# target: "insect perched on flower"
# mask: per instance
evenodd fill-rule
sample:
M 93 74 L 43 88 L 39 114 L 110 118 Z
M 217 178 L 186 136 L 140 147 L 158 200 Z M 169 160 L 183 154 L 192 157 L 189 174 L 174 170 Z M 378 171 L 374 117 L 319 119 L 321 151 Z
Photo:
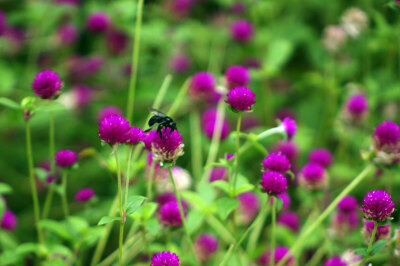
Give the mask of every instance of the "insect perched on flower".
M 170 134 L 175 130 L 177 130 L 176 123 L 173 119 L 161 112 L 153 108 L 149 108 L 150 111 L 153 115 L 150 119 L 148 123 L 149 127 L 151 127 L 144 131 L 148 132 L 153 128 L 157 126 L 157 132 L 159 135 L 162 140 L 162 131 L 161 133 L 162 128 L 169 128 L 171 129 Z

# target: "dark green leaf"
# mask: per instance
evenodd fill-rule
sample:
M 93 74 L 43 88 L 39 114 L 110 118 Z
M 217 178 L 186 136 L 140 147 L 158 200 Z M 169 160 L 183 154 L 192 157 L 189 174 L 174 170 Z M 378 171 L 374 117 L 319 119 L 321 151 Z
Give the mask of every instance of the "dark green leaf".
M 238 200 L 226 197 L 222 198 L 221 198 L 216 201 L 216 205 L 218 213 L 222 220 L 225 220 L 232 211 L 238 206 L 240 202 Z
M 371 248 L 371 255 L 374 255 L 378 253 L 386 246 L 387 242 L 386 240 L 377 240 L 379 241 L 375 242 Z
M 6 107 L 13 109 L 22 109 L 21 106 L 21 105 L 14 101 L 10 99 L 4 97 L 0 97 L 0 104 Z
M 137 195 L 131 195 L 133 196 L 129 196 L 127 202 L 127 207 L 126 214 L 129 215 L 135 212 L 138 208 L 142 206 L 146 198 L 146 197 L 141 196 Z
M 122 218 L 120 217 L 115 217 L 117 216 L 112 217 L 108 216 L 105 216 L 101 218 L 98 224 L 98 225 L 102 225 L 107 224 L 114 221 L 122 221 Z

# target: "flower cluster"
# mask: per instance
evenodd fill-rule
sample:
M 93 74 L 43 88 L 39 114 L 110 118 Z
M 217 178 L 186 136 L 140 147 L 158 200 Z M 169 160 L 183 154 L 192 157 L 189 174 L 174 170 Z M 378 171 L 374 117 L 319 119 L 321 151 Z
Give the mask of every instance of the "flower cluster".
M 180 266 L 180 262 L 178 256 L 174 253 L 169 252 L 171 251 L 164 251 L 159 253 L 158 253 L 151 258 L 151 261 L 150 266 Z
M 385 191 L 381 190 L 375 190 L 367 193 L 363 200 L 362 207 L 360 208 L 364 214 L 364 218 L 377 222 L 385 221 L 390 218 L 390 217 L 394 211 L 395 204 L 392 199 L 391 195 Z
M 376 127 L 373 136 L 373 144 L 372 149 L 376 154 L 374 160 L 376 162 L 384 165 L 388 165 L 400 162 L 400 128 L 395 122 L 389 121 L 384 121 Z

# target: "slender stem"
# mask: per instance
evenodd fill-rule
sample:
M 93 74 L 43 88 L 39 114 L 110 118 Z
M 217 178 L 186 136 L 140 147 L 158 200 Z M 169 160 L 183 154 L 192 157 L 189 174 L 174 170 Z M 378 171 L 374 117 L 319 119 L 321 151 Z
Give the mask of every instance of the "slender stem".
M 50 184 L 48 188 L 48 192 L 47 193 L 45 202 L 42 213 L 42 219 L 46 219 L 48 216 L 51 207 L 52 197 L 53 199 L 54 189 L 53 184 Z
M 62 202 L 65 219 L 68 219 L 69 213 L 68 203 L 67 198 L 67 170 L 65 170 L 63 171 L 62 180 Z
M 125 197 L 124 208 L 124 212 L 122 213 L 126 213 L 127 208 L 128 194 L 129 186 L 130 172 L 131 164 L 132 160 L 132 156 L 134 149 L 134 145 L 129 151 L 127 167 L 126 177 L 125 184 Z
M 259 220 L 256 225 L 256 226 L 249 236 L 249 239 L 247 247 L 247 251 L 251 251 L 255 249 L 257 243 L 260 235 L 263 228 L 264 223 L 267 216 L 269 207 L 270 205 L 268 199 L 269 201 L 269 197 L 266 197 L 265 201 L 261 204 L 263 204 L 263 207 L 259 215 Z M 265 205 L 265 209 L 264 207 Z
M 147 200 L 151 200 L 152 196 L 152 186 L 154 173 L 155 167 L 155 160 L 152 160 L 152 162 L 150 168 L 148 184 L 147 189 Z
M 271 233 L 270 255 L 270 264 L 268 265 L 274 266 L 274 257 L 276 257 L 272 254 L 274 254 L 275 246 L 275 240 L 276 222 L 276 202 L 277 202 L 276 198 L 272 197 L 272 208 L 271 212 L 272 214 Z
M 175 182 L 173 176 L 172 172 L 171 167 L 168 167 L 168 169 L 172 185 L 173 185 L 173 189 L 176 196 L 180 214 L 184 229 L 187 240 L 190 246 L 193 253 L 193 255 L 197 263 L 197 261 L 196 254 L 194 248 L 190 235 L 188 231 L 185 217 L 184 213 L 180 196 L 180 194 L 177 190 Z
M 377 231 L 378 223 L 376 222 L 374 222 L 374 227 L 371 237 L 370 241 L 368 246 L 367 253 L 370 254 L 373 242 L 374 242 L 375 236 Z
M 227 252 L 228 255 L 225 255 L 222 261 L 219 265 L 219 266 L 223 266 L 226 265 L 227 262 L 230 257 L 230 255 L 234 247 L 234 244 L 231 244 Z
M 51 111 L 49 113 L 49 148 L 50 164 L 51 174 L 55 175 L 55 160 L 54 156 L 55 152 L 55 133 L 54 113 L 55 112 Z
M 144 0 L 138 0 L 137 13 L 136 21 L 135 34 L 133 50 L 131 66 L 131 75 L 128 95 L 127 110 L 127 119 L 132 122 L 134 105 L 135 90 L 137 77 L 137 73 L 139 57 L 139 53 L 141 33 L 143 6 Z
M 236 155 L 235 153 L 236 167 L 235 172 L 233 177 L 232 190 L 233 196 L 234 194 L 235 196 L 237 179 L 240 167 L 239 168 L 239 163 L 240 145 L 240 130 L 242 117 L 242 113 L 240 111 L 238 115 L 238 116 L 236 132 L 237 133 L 236 138 Z
M 319 264 L 320 262 L 325 253 L 325 251 L 328 245 L 328 241 L 326 239 L 324 243 L 324 244 L 319 247 L 309 261 L 306 265 L 307 266 L 314 266 Z
M 40 210 L 38 197 L 36 185 L 34 175 L 34 168 L 32 152 L 31 137 L 30 127 L 29 122 L 28 120 L 25 121 L 26 139 L 27 156 L 29 172 L 29 177 L 31 188 L 32 196 L 34 207 L 34 214 L 37 231 L 39 242 L 44 245 L 44 241 L 41 229 L 39 224 L 40 222 Z
M 305 241 L 314 231 L 332 212 L 336 207 L 341 200 L 347 195 L 362 181 L 371 173 L 374 168 L 374 164 L 369 164 L 349 185 L 342 190 L 342 191 L 331 203 L 320 215 L 307 229 L 302 232 L 291 248 L 289 252 L 285 256 L 276 266 L 282 266 L 286 262 L 290 255 L 290 254 L 294 254 L 301 248 Z
M 278 126 L 278 127 L 271 128 L 261 133 L 257 136 L 257 141 L 262 140 L 272 135 L 277 134 L 282 134 L 284 133 L 284 129 L 282 126 Z M 249 143 L 247 143 L 241 147 L 239 151 L 240 155 L 241 154 L 247 150 L 247 149 L 251 147 L 251 144 Z
M 122 265 L 122 261 L 123 235 L 125 220 L 123 209 L 123 202 L 122 187 L 121 183 L 122 183 L 121 179 L 120 166 L 117 147 L 115 147 L 114 153 L 116 162 L 117 172 L 118 182 L 117 180 L 118 185 L 119 205 L 120 212 L 120 216 L 122 219 L 120 223 L 119 243 L 119 264 L 120 266 Z
M 227 228 L 225 225 L 224 225 L 216 218 L 211 214 L 209 214 L 206 219 L 207 223 L 217 232 L 226 243 L 230 243 L 233 244 L 237 241 L 236 240 L 232 234 Z
M 180 89 L 176 98 L 175 99 L 175 100 L 170 108 L 167 113 L 168 116 L 174 116 L 176 112 L 181 105 L 184 98 L 187 93 L 189 87 L 190 81 L 190 79 L 187 79 L 184 83 Z
M 191 151 L 192 165 L 192 171 L 196 181 L 196 183 L 198 183 L 201 177 L 202 167 L 203 162 L 202 157 L 201 130 L 200 121 L 200 115 L 198 110 L 194 109 L 191 113 L 190 120 L 191 145 L 192 147 Z

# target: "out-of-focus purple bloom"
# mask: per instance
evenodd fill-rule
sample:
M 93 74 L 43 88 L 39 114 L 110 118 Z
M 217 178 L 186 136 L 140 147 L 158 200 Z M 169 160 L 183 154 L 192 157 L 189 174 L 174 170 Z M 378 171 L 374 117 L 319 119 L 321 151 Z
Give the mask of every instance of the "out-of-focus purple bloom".
M 275 248 L 274 253 L 274 263 L 275 265 L 279 263 L 286 255 L 289 251 L 290 250 L 286 247 L 282 246 L 279 246 Z M 269 265 L 270 261 L 270 250 L 268 250 L 262 254 L 256 261 L 257 264 L 262 266 Z M 289 257 L 285 263 L 284 266 L 292 266 L 297 265 L 293 256 L 289 256 Z
M 225 167 L 214 167 L 211 169 L 210 178 L 210 182 L 213 182 L 219 180 L 227 180 L 227 171 Z
M 245 132 L 250 130 L 260 125 L 260 121 L 259 121 L 258 117 L 252 114 L 249 114 L 242 118 L 241 129 L 242 132 Z
M 167 192 L 160 195 L 159 195 L 155 198 L 155 202 L 156 202 L 161 206 L 168 202 L 175 201 L 177 201 L 175 194 L 172 192 Z
M 170 201 L 172 202 L 168 202 L 161 206 L 160 210 L 159 211 L 159 216 L 160 222 L 171 227 L 178 227 L 182 226 L 182 220 L 180 215 L 179 208 L 177 201 Z M 186 217 L 186 211 L 184 206 L 183 205 L 183 210 Z
M 175 54 L 170 60 L 169 64 L 171 69 L 176 73 L 180 74 L 185 72 L 189 70 L 191 66 L 191 62 L 190 58 L 183 54 Z
M 189 90 L 189 94 L 195 99 L 206 99 L 213 93 L 215 89 L 216 83 L 215 77 L 210 73 L 206 72 L 197 72 L 192 78 Z
M 299 176 L 299 184 L 304 187 L 310 190 L 314 190 L 321 189 L 327 186 L 328 178 L 326 171 L 320 164 L 314 163 L 307 163 L 302 169 Z
M 42 99 L 50 99 L 55 97 L 59 92 L 62 86 L 62 81 L 56 72 L 50 70 L 46 70 L 37 74 L 34 79 L 32 85 L 35 94 L 39 95 Z
M 296 120 L 296 115 L 293 110 L 292 110 L 288 108 L 282 108 L 277 111 L 276 116 L 278 119 L 283 120 L 288 117 L 288 118 L 292 118 L 290 119 Z
M 255 95 L 253 91 L 245 87 L 237 87 L 233 89 L 227 94 L 227 99 L 224 101 L 227 103 L 235 110 L 238 111 L 251 111 L 251 107 L 255 104 Z
M 287 117 L 282 120 L 282 125 L 284 129 L 289 140 L 291 140 L 295 135 L 297 131 L 297 126 L 295 120 L 292 119 L 288 117 Z
M 261 179 L 260 185 L 262 186 L 264 190 L 267 194 L 275 196 L 279 194 L 284 193 L 287 189 L 288 188 L 286 179 L 281 173 L 273 171 L 269 171 L 264 173 Z
M 56 2 L 60 4 L 71 5 L 76 5 L 76 6 L 80 4 L 80 0 L 56 0 Z
M 71 24 L 63 24 L 58 30 L 58 36 L 61 44 L 64 45 L 70 45 L 74 44 L 77 40 L 79 36 L 79 31 L 77 27 Z
M 360 208 L 364 213 L 364 218 L 375 221 L 384 221 L 388 219 L 392 214 L 394 212 L 394 208 L 395 204 L 392 199 L 391 195 L 385 191 L 381 190 L 375 190 L 367 193 L 363 200 L 362 207 Z
M 17 218 L 13 212 L 9 210 L 5 210 L 1 219 L 1 228 L 5 230 L 12 231 L 14 230 L 17 224 Z
M 238 214 L 237 218 L 239 223 L 242 224 L 247 224 L 251 222 L 254 218 L 258 212 L 259 208 L 259 200 L 257 196 L 258 195 L 253 192 L 245 192 L 238 195 L 237 198 L 240 202 L 240 204 L 237 210 Z
M 254 69 L 260 69 L 262 65 L 260 61 L 257 58 L 253 57 L 249 57 L 244 60 L 244 64 L 247 68 Z
M 129 137 L 128 138 L 127 143 L 133 145 L 139 143 L 141 141 L 143 141 L 144 135 L 145 134 L 144 131 L 139 128 L 133 127 L 133 125 L 130 129 L 129 133 Z
M 379 225 L 377 226 L 377 230 L 374 239 L 374 241 L 383 240 L 389 239 L 391 234 L 391 229 L 390 224 L 386 224 L 384 225 Z M 371 239 L 375 224 L 375 222 L 373 221 L 364 221 L 364 225 L 362 231 L 363 236 L 366 243 L 369 243 L 370 239 Z
M 57 165 L 58 166 L 64 168 L 65 168 L 69 167 L 76 163 L 77 159 L 77 153 L 71 150 L 59 150 L 55 155 L 55 161 Z
M 177 130 L 172 131 L 170 128 L 163 128 L 161 131 L 161 136 L 155 131 L 150 131 L 152 138 L 152 147 L 153 159 L 162 163 L 174 163 L 183 153 L 183 148 L 184 146 L 182 138 L 180 134 Z
M 332 215 L 331 221 L 331 225 L 334 232 L 337 236 L 344 236 L 350 231 L 354 231 L 358 226 L 360 219 L 358 212 L 356 210 L 352 210 L 354 211 L 344 212 L 340 211 Z
M 110 24 L 110 19 L 108 15 L 106 13 L 102 12 L 97 12 L 90 14 L 86 21 L 86 26 L 89 31 L 98 33 L 100 32 L 104 32 L 109 28 Z
M 352 95 L 346 102 L 345 107 L 346 105 L 346 110 L 351 114 L 355 116 L 359 117 L 364 114 L 368 111 L 368 103 L 364 95 L 358 94 L 354 95 Z
M 339 256 L 335 256 L 327 260 L 324 264 L 324 266 L 347 266 L 347 263 L 342 260 Z
M 213 254 L 217 251 L 218 247 L 218 240 L 214 235 L 210 234 L 200 234 L 196 239 L 194 245 L 196 256 L 201 262 L 207 262 L 212 254 Z
M 169 9 L 171 13 L 174 17 L 179 19 L 180 18 L 185 17 L 191 10 L 194 3 L 194 1 L 192 0 L 169 0 L 167 4 L 167 9 Z
M 245 67 L 237 65 L 235 65 L 228 67 L 228 68 L 225 72 L 225 76 L 227 83 L 228 89 L 233 89 L 237 87 L 246 87 L 248 84 L 250 80 L 250 75 L 249 71 Z
M 244 13 L 244 12 L 246 8 L 245 4 L 241 2 L 234 2 L 230 7 L 231 11 L 236 14 L 240 14 Z
M 87 86 L 81 84 L 74 86 L 73 90 L 75 101 L 75 103 L 76 107 L 81 109 L 86 107 L 93 99 L 93 93 L 91 88 Z
M 333 53 L 339 51 L 345 43 L 347 38 L 344 29 L 340 26 L 329 26 L 327 27 L 326 27 L 323 34 L 323 38 L 322 42 L 325 47 L 328 51 Z
M 291 167 L 291 165 L 289 161 L 285 155 L 280 153 L 271 153 L 262 161 L 263 171 L 274 171 L 279 172 L 283 174 L 287 172 Z
M 211 139 L 213 135 L 216 128 L 217 110 L 218 109 L 212 108 L 211 108 L 207 110 L 202 114 L 201 122 L 202 120 L 202 129 L 206 136 L 210 138 Z M 226 118 L 225 117 L 222 123 L 222 128 L 221 133 L 220 140 L 224 140 L 229 135 L 230 131 L 230 127 L 228 122 Z
M 285 155 L 289 160 L 292 166 L 294 165 L 297 159 L 298 155 L 298 150 L 297 146 L 294 142 L 290 141 L 280 141 L 272 150 L 275 152 L 279 152 Z
M 84 202 L 88 201 L 95 195 L 95 191 L 91 188 L 81 188 L 75 195 L 75 201 L 80 202 Z
M 333 162 L 333 157 L 330 152 L 329 150 L 321 148 L 316 148 L 311 151 L 308 157 L 309 162 L 316 163 L 320 164 L 322 167 L 326 168 L 330 166 Z
M 240 19 L 233 22 L 230 27 L 230 31 L 232 38 L 239 42 L 244 43 L 251 41 L 254 35 L 254 28 L 252 24 L 248 21 L 246 20 Z
M 377 143 L 378 141 L 378 146 L 391 145 L 395 145 L 399 142 L 400 136 L 400 129 L 398 125 L 394 122 L 390 121 L 384 121 L 375 128 L 375 131 L 373 135 Z
M 1 11 L 0 12 L 0 37 L 4 35 L 6 31 L 7 27 L 7 19 L 5 14 Z
M 115 115 L 122 116 L 122 112 L 121 109 L 115 106 L 105 106 L 99 111 L 97 115 L 97 119 L 99 122 L 105 118 L 105 117 Z
M 186 170 L 178 166 L 173 166 L 171 169 L 175 184 L 178 191 L 182 191 L 186 190 L 190 188 L 192 182 L 192 178 L 189 172 Z M 159 193 L 168 192 L 172 192 L 173 190 L 173 186 L 169 175 L 167 171 L 161 171 L 164 169 L 161 169 L 157 170 L 157 174 L 159 174 L 155 180 L 155 182 L 156 188 Z M 167 173 L 168 174 L 163 174 L 163 173 Z
M 229 153 L 227 154 L 226 154 L 225 158 L 227 159 L 225 160 L 229 160 L 228 161 L 232 159 L 234 156 L 234 154 Z
M 358 208 L 358 204 L 356 198 L 352 196 L 348 195 L 347 195 L 340 201 L 337 207 L 339 211 L 344 212 L 348 212 L 356 210 Z
M 298 231 L 300 226 L 300 222 L 299 217 L 297 213 L 292 211 L 287 211 L 280 214 L 277 219 L 277 223 L 287 227 L 291 229 L 292 231 L 296 232 Z
M 115 55 L 122 53 L 126 48 L 128 44 L 129 39 L 128 35 L 121 31 L 116 29 L 112 29 L 107 32 L 106 40 L 108 49 L 113 54 L 117 54 Z
M 174 253 L 169 252 L 171 251 L 164 251 L 158 253 L 152 257 L 150 266 L 180 266 L 180 262 L 178 256 Z
M 126 143 L 129 138 L 130 128 L 129 122 L 123 117 L 118 115 L 112 115 L 106 117 L 100 121 L 98 134 L 101 140 L 111 145 L 117 144 L 118 143 L 123 144 L 121 143 Z

